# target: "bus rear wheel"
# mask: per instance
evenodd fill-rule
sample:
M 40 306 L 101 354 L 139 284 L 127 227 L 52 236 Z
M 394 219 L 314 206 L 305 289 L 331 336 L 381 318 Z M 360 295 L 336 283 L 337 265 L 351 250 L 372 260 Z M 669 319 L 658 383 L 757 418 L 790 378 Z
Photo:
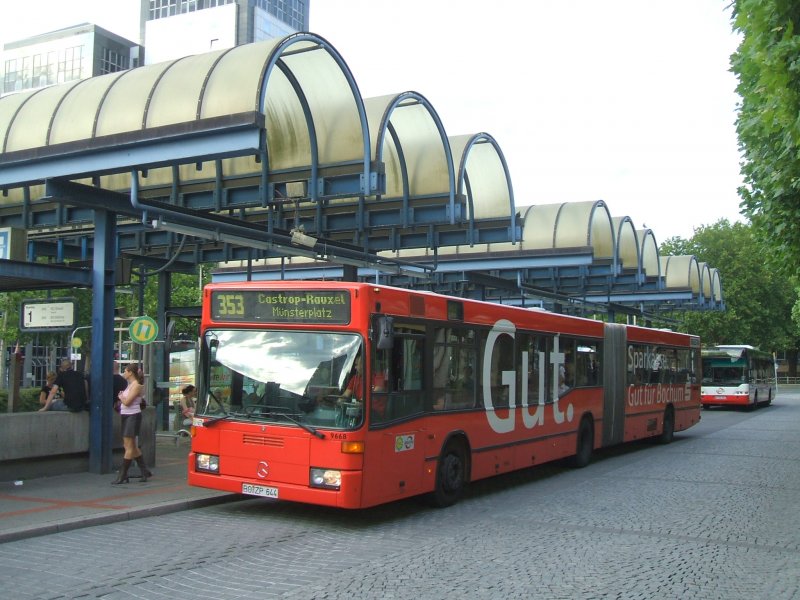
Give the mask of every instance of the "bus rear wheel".
M 665 409 L 662 431 L 659 437 L 659 442 L 662 444 L 668 444 L 672 442 L 674 438 L 675 420 L 673 406 L 669 406 Z
M 591 419 L 587 418 L 583 418 L 578 429 L 576 445 L 576 452 L 571 461 L 573 467 L 578 468 L 582 468 L 588 465 L 591 459 L 593 448 L 593 442 L 594 434 Z
M 455 504 L 462 496 L 466 485 L 467 469 L 467 461 L 465 448 L 463 444 L 457 441 L 449 441 L 438 459 L 435 488 L 430 498 L 434 506 L 442 508 Z

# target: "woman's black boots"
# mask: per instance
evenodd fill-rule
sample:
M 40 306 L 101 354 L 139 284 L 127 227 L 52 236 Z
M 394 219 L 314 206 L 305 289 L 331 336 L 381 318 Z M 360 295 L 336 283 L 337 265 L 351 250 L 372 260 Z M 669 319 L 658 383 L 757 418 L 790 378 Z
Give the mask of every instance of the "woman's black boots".
M 117 479 L 111 482 L 114 485 L 129 483 L 129 479 L 128 472 L 130 466 L 132 462 L 131 459 L 124 459 L 123 464 L 119 472 Z
M 153 475 L 146 466 L 142 455 L 141 455 L 135 459 L 141 471 L 141 475 L 140 482 L 147 482 L 148 478 Z

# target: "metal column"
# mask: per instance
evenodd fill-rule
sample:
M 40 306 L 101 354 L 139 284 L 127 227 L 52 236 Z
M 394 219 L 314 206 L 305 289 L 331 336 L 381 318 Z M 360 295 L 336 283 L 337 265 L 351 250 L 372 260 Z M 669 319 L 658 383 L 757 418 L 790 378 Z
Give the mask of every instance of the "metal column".
M 90 416 L 89 471 L 95 473 L 109 473 L 112 468 L 113 428 L 112 375 L 114 371 L 113 353 L 114 349 L 115 264 L 116 214 L 105 210 L 95 210 L 95 231 L 93 257 L 92 287 L 93 291 L 92 308 L 92 345 L 90 379 L 90 397 L 91 411 Z

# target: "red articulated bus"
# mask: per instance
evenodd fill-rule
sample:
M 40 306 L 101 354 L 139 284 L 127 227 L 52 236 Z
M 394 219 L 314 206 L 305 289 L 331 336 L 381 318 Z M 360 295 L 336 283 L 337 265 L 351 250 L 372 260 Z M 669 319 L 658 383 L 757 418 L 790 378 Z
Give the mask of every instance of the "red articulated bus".
M 225 283 L 207 285 L 203 294 L 198 403 L 193 421 L 188 480 L 193 485 L 268 498 L 347 508 L 362 508 L 427 493 L 437 506 L 448 506 L 457 501 L 470 481 L 569 457 L 576 466 L 587 465 L 595 449 L 652 436 L 664 442 L 700 421 L 700 343 L 698 337 L 667 331 L 608 323 L 547 312 L 364 283 L 302 281 Z

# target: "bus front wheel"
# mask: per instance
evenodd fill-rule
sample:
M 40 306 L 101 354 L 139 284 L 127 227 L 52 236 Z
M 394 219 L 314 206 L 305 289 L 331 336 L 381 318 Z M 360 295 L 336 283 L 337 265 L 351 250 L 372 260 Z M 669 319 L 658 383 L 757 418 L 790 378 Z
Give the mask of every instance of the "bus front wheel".
M 462 496 L 466 485 L 467 471 L 467 457 L 464 445 L 457 441 L 449 441 L 438 459 L 435 487 L 431 497 L 434 506 L 443 508 L 455 504 Z

